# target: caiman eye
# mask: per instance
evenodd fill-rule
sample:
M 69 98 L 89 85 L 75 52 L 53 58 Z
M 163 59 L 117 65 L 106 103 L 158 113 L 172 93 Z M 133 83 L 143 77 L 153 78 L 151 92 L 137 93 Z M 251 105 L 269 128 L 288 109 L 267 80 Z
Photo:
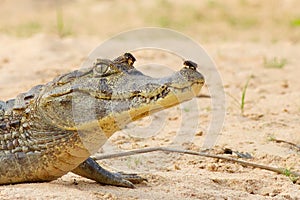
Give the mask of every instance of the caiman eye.
M 95 70 L 97 73 L 101 75 L 106 73 L 109 69 L 109 65 L 108 64 L 100 63 L 96 65 Z
M 101 76 L 107 74 L 110 70 L 111 68 L 110 63 L 99 60 L 98 60 L 94 63 L 94 67 L 93 70 L 95 75 L 99 75 Z

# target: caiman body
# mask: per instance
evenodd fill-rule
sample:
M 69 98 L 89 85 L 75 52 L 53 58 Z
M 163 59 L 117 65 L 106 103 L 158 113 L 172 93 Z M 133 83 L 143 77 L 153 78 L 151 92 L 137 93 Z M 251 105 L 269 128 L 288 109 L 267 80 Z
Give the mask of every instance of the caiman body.
M 155 112 L 178 104 L 191 99 L 198 94 L 204 83 L 204 78 L 196 69 L 197 65 L 190 61 L 185 61 L 182 69 L 169 77 L 161 78 L 154 78 L 147 76 L 136 70 L 133 66 L 135 59 L 130 53 L 125 54 L 113 60 L 99 59 L 92 66 L 63 75 L 44 85 L 36 86 L 26 93 L 19 94 L 15 99 L 4 102 L 0 100 L 0 184 L 10 184 L 15 183 L 49 181 L 54 180 L 71 171 L 101 183 L 129 187 L 133 187 L 132 183 L 119 174 L 109 172 L 102 168 L 94 161 L 89 156 L 97 151 L 113 133 L 121 129 L 127 124 Z

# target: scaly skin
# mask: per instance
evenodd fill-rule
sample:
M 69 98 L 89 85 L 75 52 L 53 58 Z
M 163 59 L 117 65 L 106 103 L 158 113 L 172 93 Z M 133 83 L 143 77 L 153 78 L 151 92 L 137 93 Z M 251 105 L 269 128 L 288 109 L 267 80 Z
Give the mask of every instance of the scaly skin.
M 98 59 L 91 67 L 74 71 L 70 73 L 63 75 L 44 85 L 36 86 L 26 93 L 19 94 L 15 99 L 4 102 L 0 100 L 0 184 L 9 184 L 14 183 L 48 181 L 54 180 L 71 171 L 101 183 L 130 187 L 134 185 L 121 175 L 108 172 L 95 163 L 89 156 L 97 151 L 113 133 L 119 130 L 132 121 L 137 120 L 154 112 L 176 105 L 197 95 L 204 83 L 204 78 L 196 69 L 197 65 L 190 61 L 185 61 L 183 69 L 171 76 L 159 79 L 146 76 L 133 67 L 135 59 L 131 54 L 126 53 L 114 60 Z

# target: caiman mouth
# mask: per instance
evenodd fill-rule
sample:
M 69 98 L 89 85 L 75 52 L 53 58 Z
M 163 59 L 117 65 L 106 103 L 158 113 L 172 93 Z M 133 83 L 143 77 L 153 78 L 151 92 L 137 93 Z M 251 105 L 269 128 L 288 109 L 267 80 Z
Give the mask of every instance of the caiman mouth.
M 136 94 L 130 97 L 128 100 L 132 100 L 137 102 L 149 104 L 156 102 L 161 99 L 163 99 L 171 93 L 169 92 L 173 92 L 175 96 L 177 94 L 181 94 L 189 93 L 189 92 L 197 90 L 196 88 L 202 87 L 204 83 L 205 82 L 195 82 L 197 83 L 193 83 L 189 86 L 181 88 L 169 86 L 163 86 L 160 88 L 156 90 L 160 92 L 154 92 L 157 94 L 153 95 L 149 95 L 145 96 L 142 94 Z M 197 95 L 196 93 L 195 95 Z M 120 98 L 119 100 L 121 100 Z

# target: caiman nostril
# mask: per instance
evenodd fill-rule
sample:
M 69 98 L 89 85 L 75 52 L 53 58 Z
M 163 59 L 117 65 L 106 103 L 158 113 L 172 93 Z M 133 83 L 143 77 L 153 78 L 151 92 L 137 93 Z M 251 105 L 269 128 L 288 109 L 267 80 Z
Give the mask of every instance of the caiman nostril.
M 196 70 L 196 69 L 198 66 L 195 62 L 187 60 L 188 61 L 184 61 L 183 65 L 189 68 L 189 69 Z

